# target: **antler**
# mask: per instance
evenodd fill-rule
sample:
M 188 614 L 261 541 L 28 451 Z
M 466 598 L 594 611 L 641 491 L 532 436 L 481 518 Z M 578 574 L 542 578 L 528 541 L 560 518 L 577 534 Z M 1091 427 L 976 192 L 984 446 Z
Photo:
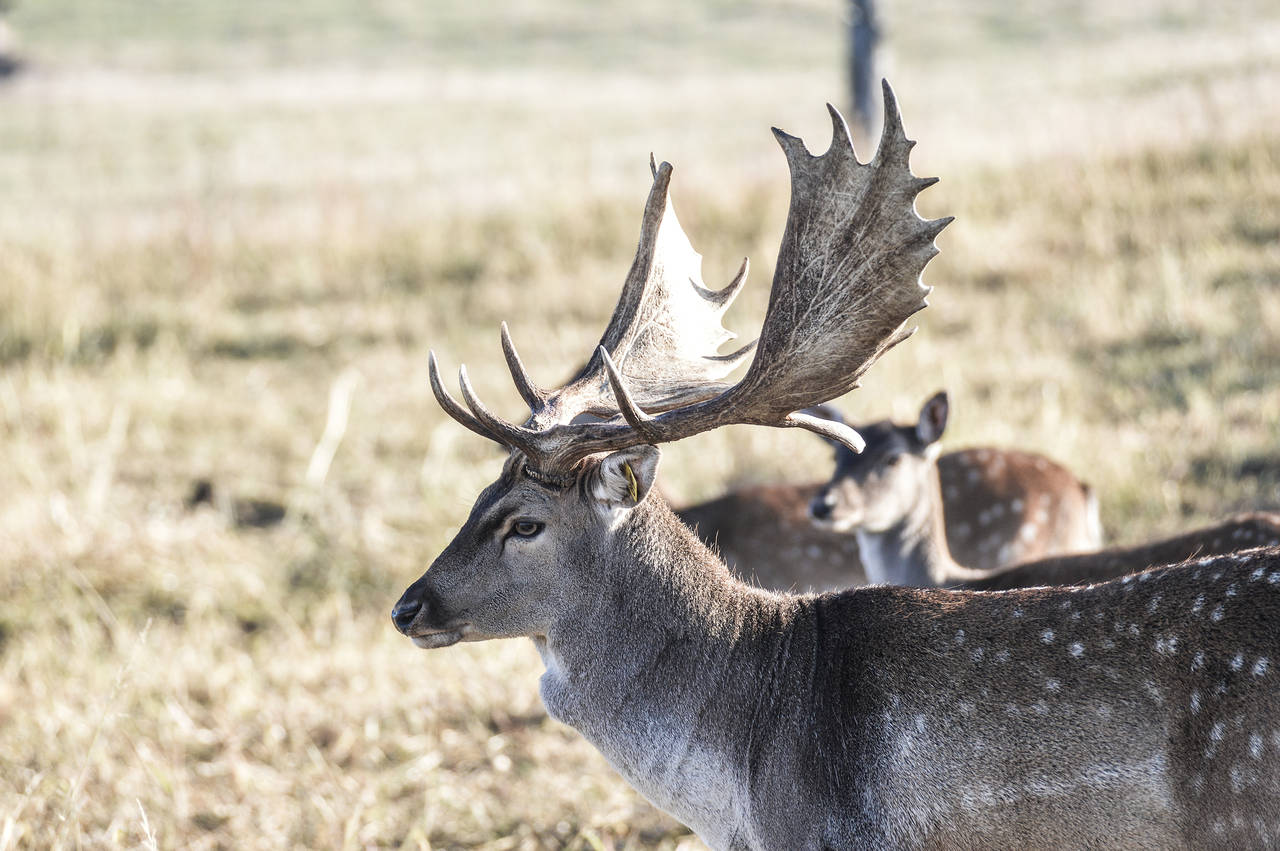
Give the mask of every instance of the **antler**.
M 847 393 L 877 357 L 912 333 L 902 327 L 908 317 L 925 306 L 928 290 L 919 280 L 925 264 L 938 252 L 933 240 L 952 218 L 924 221 L 914 211 L 914 198 L 937 179 L 912 176 L 907 159 L 914 143 L 906 139 L 895 97 L 884 83 L 885 125 L 876 155 L 869 164 L 858 163 L 843 117 L 829 105 L 834 134 L 828 152 L 812 157 L 799 139 L 774 129 L 787 158 L 792 178 L 792 197 L 766 317 L 751 366 L 742 380 L 730 387 L 706 378 L 707 362 L 719 364 L 717 357 L 691 356 L 690 342 L 705 325 L 676 317 L 678 287 L 666 290 L 653 284 L 673 279 L 655 271 L 666 257 L 698 258 L 679 229 L 666 199 L 670 165 L 658 169 L 647 207 L 640 247 L 615 315 L 595 354 L 578 378 L 553 395 L 534 388 L 503 335 L 514 379 L 534 412 L 525 426 L 516 426 L 491 415 L 476 399 L 463 370 L 461 384 L 469 415 L 442 388 L 432 356 L 432 386 L 443 407 L 463 424 L 526 454 L 529 468 L 550 479 L 564 479 L 582 457 L 642 443 L 668 442 L 731 423 L 805 428 L 861 451 L 863 441 L 851 427 L 800 410 Z M 606 422 L 570 423 L 572 409 L 620 416 Z M 707 293 L 692 275 L 693 292 L 704 298 L 736 293 L 740 279 L 718 294 Z M 597 376 L 601 367 L 616 406 L 608 408 Z M 660 292 L 656 321 L 644 309 L 651 292 Z M 682 380 L 690 363 L 704 367 L 692 380 Z M 631 346 L 649 340 L 633 356 Z M 664 233 L 667 215 L 675 230 Z M 728 357 L 740 360 L 749 348 Z

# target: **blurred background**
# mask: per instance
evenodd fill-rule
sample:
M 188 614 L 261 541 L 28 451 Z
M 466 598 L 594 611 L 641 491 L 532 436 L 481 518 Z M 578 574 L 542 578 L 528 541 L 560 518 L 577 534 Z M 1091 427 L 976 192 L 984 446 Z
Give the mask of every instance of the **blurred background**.
M 523 640 L 421 652 L 393 631 L 388 610 L 463 521 L 475 494 L 499 472 L 501 454 L 442 415 L 427 389 L 426 351 L 433 346 L 449 374 L 464 359 L 482 397 L 513 419 L 522 414 L 498 347 L 498 322 L 506 320 L 535 378 L 548 385 L 567 376 L 599 339 L 634 251 L 653 153 L 676 164 L 673 198 L 711 286 L 722 286 L 749 254 L 753 278 L 726 323 L 749 340 L 760 324 L 788 199 L 787 169 L 768 128 L 775 124 L 824 149 L 830 134 L 824 101 L 850 109 L 848 2 L 533 2 L 0 0 L 0 669 L 0 848 L 702 848 L 684 829 L 642 802 L 577 734 L 547 719 L 535 691 L 542 664 Z M 956 215 L 925 278 L 936 287 L 917 336 L 888 355 L 841 405 L 853 420 L 911 415 L 939 387 L 952 393 L 948 447 L 987 443 L 1048 452 L 1096 487 L 1109 540 L 1134 543 L 1280 500 L 1280 7 L 1246 0 L 878 1 L 876 70 L 895 85 L 919 173 L 943 178 L 918 201 L 924 216 Z M 829 450 L 800 431 L 730 428 L 665 449 L 661 485 L 679 503 L 748 483 L 825 478 Z

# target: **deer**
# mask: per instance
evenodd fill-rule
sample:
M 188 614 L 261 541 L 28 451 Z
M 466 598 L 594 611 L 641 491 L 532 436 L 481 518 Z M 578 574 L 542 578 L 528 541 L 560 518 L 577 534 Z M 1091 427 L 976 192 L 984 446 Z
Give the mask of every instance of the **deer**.
M 956 559 L 967 567 L 985 571 L 1062 553 L 1093 551 L 1103 546 L 1098 502 L 1092 488 L 1060 464 L 1040 454 L 1009 449 L 976 447 L 941 454 L 936 461 L 942 488 L 946 543 Z M 867 582 L 856 535 L 813 521 L 823 507 L 817 499 L 827 482 L 799 484 L 770 484 L 736 489 L 714 499 L 675 511 L 740 576 L 772 590 L 833 591 Z M 843 421 L 841 411 L 829 405 L 818 405 L 808 412 Z M 856 458 L 843 444 L 833 441 L 838 467 L 846 454 Z
M 500 474 L 479 496 L 457 534 L 391 609 L 393 625 L 421 649 L 440 649 L 462 642 L 528 637 L 544 662 L 538 692 L 550 715 L 581 733 L 645 798 L 691 827 L 712 849 L 783 849 L 1107 847 L 1149 848 L 1238 847 L 1280 840 L 1280 549 L 1255 550 L 1086 587 L 979 592 L 875 586 L 816 595 L 778 594 L 740 582 L 654 492 L 662 445 L 728 424 L 806 429 L 858 450 L 864 441 L 853 428 L 802 412 L 846 393 L 884 352 L 910 335 L 905 321 L 926 304 L 921 275 L 949 218 L 925 220 L 915 212 L 915 196 L 934 181 L 912 175 L 897 102 L 885 83 L 884 129 L 870 162 L 858 161 L 842 117 L 832 107 L 832 146 L 813 156 L 799 138 L 775 130 L 791 173 L 791 199 L 765 315 L 756 343 L 719 356 L 720 313 L 733 288 L 709 290 L 669 202 L 670 164 L 655 167 L 636 255 L 613 316 L 585 370 L 558 390 L 540 388 L 526 371 L 504 326 L 501 337 L 508 370 L 531 414 L 517 425 L 484 406 L 460 367 L 461 403 L 444 387 L 433 351 L 427 364 L 433 396 L 453 420 L 509 450 Z M 723 378 L 750 355 L 744 375 L 734 383 Z M 602 421 L 572 423 L 585 410 Z
M 1100 582 L 1150 567 L 1265 545 L 1280 546 L 1280 512 L 1244 512 L 1204 528 L 1143 544 L 1049 557 L 1006 559 L 1006 566 L 987 571 L 964 564 L 953 555 L 949 542 L 952 518 L 947 513 L 948 492 L 942 482 L 938 447 L 950 413 L 947 393 L 939 392 L 926 401 L 913 426 L 883 421 L 858 429 L 868 444 L 860 455 L 840 447 L 832 477 L 813 499 L 809 510 L 815 526 L 856 538 L 868 578 L 872 583 L 991 590 Z M 1023 524 L 1018 538 L 1030 540 L 1057 525 L 1052 501 L 1042 496 L 1032 501 L 982 507 L 973 521 L 979 529 L 1009 521 L 1010 512 L 1019 514 Z M 1037 457 L 1027 463 L 1047 475 L 1054 471 Z

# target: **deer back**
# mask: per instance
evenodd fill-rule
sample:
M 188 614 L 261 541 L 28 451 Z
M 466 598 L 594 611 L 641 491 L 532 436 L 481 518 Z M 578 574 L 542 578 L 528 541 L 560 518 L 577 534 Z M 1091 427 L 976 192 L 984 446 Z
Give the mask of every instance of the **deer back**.
M 818 599 L 812 614 L 813 659 L 796 654 L 811 669 L 813 703 L 801 709 L 815 720 L 793 760 L 810 766 L 802 794 L 818 802 L 813 809 L 832 814 L 847 838 L 821 837 L 833 847 L 851 847 L 850 834 L 875 847 L 1120 847 L 1131 848 L 1262 847 L 1280 841 L 1280 629 L 1280 548 L 1215 557 L 1075 589 L 1032 589 L 995 594 L 878 587 Z M 778 825 L 777 841 L 785 841 L 785 830 L 804 830 L 798 823 Z
M 1234 552 L 1255 547 L 1280 545 L 1280 512 L 1249 512 L 1235 515 L 1217 524 L 1153 542 L 1127 547 L 1114 547 L 1096 552 L 1041 559 L 994 572 L 989 576 L 960 583 L 955 586 L 979 590 L 997 590 L 1044 585 L 1072 585 L 1099 582 L 1154 566 L 1179 563 L 1191 559 Z
M 953 556 L 959 563 L 982 571 L 1058 554 L 1095 550 L 1103 543 L 1097 501 L 1092 489 L 1062 465 L 1040 454 L 1008 449 L 970 448 L 942 455 L 937 462 L 942 495 L 946 539 Z

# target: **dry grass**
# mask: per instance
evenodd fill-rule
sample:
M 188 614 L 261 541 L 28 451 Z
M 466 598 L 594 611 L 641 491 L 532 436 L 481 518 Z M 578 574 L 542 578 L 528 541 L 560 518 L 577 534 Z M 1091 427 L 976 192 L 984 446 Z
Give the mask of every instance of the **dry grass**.
M 515 416 L 519 404 L 498 359 L 497 322 L 507 318 L 535 375 L 550 383 L 586 353 L 602 326 L 634 247 L 650 149 L 677 164 L 675 199 L 712 282 L 727 280 L 742 253 L 754 257 L 754 285 L 728 320 L 747 336 L 759 322 L 785 207 L 785 170 L 767 125 L 825 139 L 823 101 L 840 97 L 838 20 L 827 4 L 576 7 L 566 2 L 486 28 L 471 4 L 384 4 L 362 13 L 328 0 L 268 7 L 256 17 L 231 4 L 205 4 L 196 19 L 151 14 L 126 0 L 75 8 L 51 1 L 18 9 L 34 73 L 0 92 L 0 676 L 0 847 L 253 847 L 566 848 L 701 846 L 635 796 L 576 734 L 546 719 L 535 692 L 540 662 L 522 641 L 421 653 L 391 630 L 388 607 L 447 540 L 500 459 L 437 411 L 426 390 L 426 347 L 470 364 L 481 393 Z M 1262 4 L 1064 4 L 1047 18 L 995 1 L 978 10 L 918 0 L 893 8 L 894 81 L 918 150 L 916 171 L 945 178 L 920 201 L 926 214 L 957 214 L 928 277 L 937 288 L 918 335 L 879 364 L 846 406 L 860 415 L 909 414 L 939 385 L 954 393 L 953 445 L 983 441 L 1039 448 L 1060 457 L 1098 486 L 1111 536 L 1130 542 L 1253 506 L 1280 506 L 1280 392 L 1280 17 Z M 741 482 L 823 473 L 827 453 L 804 435 L 734 429 L 667 450 L 663 487 L 693 499 Z M 203 475 L 228 493 L 287 502 L 291 519 L 268 530 L 241 530 L 210 507 L 186 511 L 182 496 Z M 359 372 L 349 423 L 324 482 L 306 481 L 334 381 L 349 368 Z

